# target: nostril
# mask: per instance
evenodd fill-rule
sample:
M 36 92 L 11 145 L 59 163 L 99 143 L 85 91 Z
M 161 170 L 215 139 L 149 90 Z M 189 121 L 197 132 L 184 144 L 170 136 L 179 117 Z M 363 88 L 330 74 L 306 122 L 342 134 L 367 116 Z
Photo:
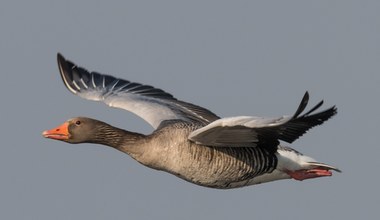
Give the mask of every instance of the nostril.
M 56 131 L 59 131 L 61 129 L 56 129 Z

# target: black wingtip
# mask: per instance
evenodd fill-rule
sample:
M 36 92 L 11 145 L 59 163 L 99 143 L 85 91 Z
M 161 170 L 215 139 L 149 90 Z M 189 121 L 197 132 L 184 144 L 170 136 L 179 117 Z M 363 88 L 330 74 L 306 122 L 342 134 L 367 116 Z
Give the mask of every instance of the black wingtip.
M 334 116 L 338 113 L 338 110 L 336 106 L 335 105 L 331 107 L 324 112 L 328 112 L 329 116 L 329 118 L 333 117 Z
M 62 54 L 58 53 L 57 54 L 57 59 L 59 71 L 63 82 L 64 82 L 65 85 L 69 90 L 70 91 L 75 94 L 76 92 L 77 91 L 73 88 L 72 81 L 73 81 L 72 68 L 73 64 L 69 61 L 66 60 Z
M 337 108 L 335 105 L 321 112 L 311 115 L 313 113 L 318 109 L 324 104 L 324 101 L 322 100 L 308 111 L 301 116 L 300 115 L 306 107 L 306 106 L 308 103 L 309 95 L 307 91 L 306 92 L 304 96 L 298 109 L 297 110 L 294 118 L 300 117 L 305 118 L 307 117 L 312 118 L 318 116 L 316 117 L 321 117 L 322 122 L 327 120 L 333 116 L 337 114 Z
M 65 60 L 64 56 L 60 53 L 58 51 L 57 56 L 57 58 L 58 64 L 64 62 Z
M 309 95 L 308 91 L 306 91 L 301 101 L 297 110 L 293 116 L 293 118 L 296 118 L 303 112 L 307 105 L 309 100 Z
M 57 53 L 57 61 L 59 70 L 62 76 L 63 74 L 64 76 L 64 72 L 66 72 L 68 68 L 66 60 L 60 53 Z
M 318 104 L 311 109 L 302 116 L 306 116 L 310 114 L 316 110 L 323 105 L 324 101 L 322 99 Z

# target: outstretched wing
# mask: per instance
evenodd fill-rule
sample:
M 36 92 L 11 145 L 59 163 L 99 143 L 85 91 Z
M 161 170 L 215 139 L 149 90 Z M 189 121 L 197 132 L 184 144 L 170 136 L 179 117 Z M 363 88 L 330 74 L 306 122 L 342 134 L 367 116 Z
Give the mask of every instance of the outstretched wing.
M 149 123 L 152 127 L 157 128 L 162 121 L 176 119 L 192 122 L 198 122 L 205 125 L 220 118 L 210 111 L 199 106 L 178 100 L 168 93 L 160 89 L 147 85 L 136 83 L 95 72 L 90 72 L 83 68 L 77 66 L 72 62 L 67 60 L 59 53 L 57 57 L 59 69 L 65 86 L 73 93 L 85 99 L 97 101 L 102 101 L 110 106 L 127 110 L 139 116 Z
M 210 146 L 225 147 L 252 147 L 261 146 L 273 150 L 277 149 L 280 140 L 291 143 L 297 139 L 313 127 L 321 124 L 337 113 L 337 108 L 334 106 L 321 112 L 313 114 L 323 103 L 323 101 L 319 102 L 317 105 L 307 112 L 301 115 L 301 114 L 306 108 L 309 98 L 308 92 L 306 92 L 296 112 L 293 116 L 285 116 L 274 118 L 243 116 L 219 119 L 201 128 L 194 131 L 189 135 L 189 139 L 197 143 Z

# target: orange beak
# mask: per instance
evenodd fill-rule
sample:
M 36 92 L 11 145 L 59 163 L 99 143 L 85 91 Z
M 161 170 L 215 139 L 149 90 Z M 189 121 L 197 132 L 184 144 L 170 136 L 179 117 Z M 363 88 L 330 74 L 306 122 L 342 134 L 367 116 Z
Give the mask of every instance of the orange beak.
M 68 140 L 70 136 L 68 129 L 69 124 L 70 123 L 66 122 L 61 125 L 57 127 L 50 130 L 47 130 L 42 133 L 42 134 L 45 138 L 49 138 L 57 140 Z

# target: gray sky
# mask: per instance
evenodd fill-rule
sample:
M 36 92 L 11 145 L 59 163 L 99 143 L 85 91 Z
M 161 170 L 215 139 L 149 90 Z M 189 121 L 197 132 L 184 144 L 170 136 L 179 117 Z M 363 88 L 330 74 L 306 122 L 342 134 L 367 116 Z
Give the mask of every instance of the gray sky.
M 0 219 L 257 219 L 358 219 L 363 218 L 376 219 L 380 202 L 378 169 L 380 149 L 378 142 L 380 78 L 379 70 L 380 52 L 380 1 L 127 1 L 27 1 L 21 2 L 2 0 L 0 10 L 1 109 L 0 198 Z M 177 98 L 203 106 L 222 116 L 252 115 L 273 116 L 293 113 L 306 90 L 310 91 L 312 104 L 324 98 L 326 107 L 336 104 L 339 112 L 337 116 L 320 127 L 316 128 L 291 145 L 296 149 L 323 162 L 329 163 L 343 169 L 343 174 L 301 182 L 286 180 L 226 191 L 204 188 L 186 182 L 169 174 L 149 169 L 139 164 L 126 155 L 110 148 L 92 144 L 72 145 L 42 138 L 41 131 L 53 127 L 74 116 L 86 116 L 96 118 L 125 129 L 146 133 L 153 131 L 147 123 L 128 112 L 109 108 L 103 104 L 83 100 L 71 94 L 61 82 L 56 63 L 57 51 L 83 67 L 130 80 L 153 85 L 172 93 Z

